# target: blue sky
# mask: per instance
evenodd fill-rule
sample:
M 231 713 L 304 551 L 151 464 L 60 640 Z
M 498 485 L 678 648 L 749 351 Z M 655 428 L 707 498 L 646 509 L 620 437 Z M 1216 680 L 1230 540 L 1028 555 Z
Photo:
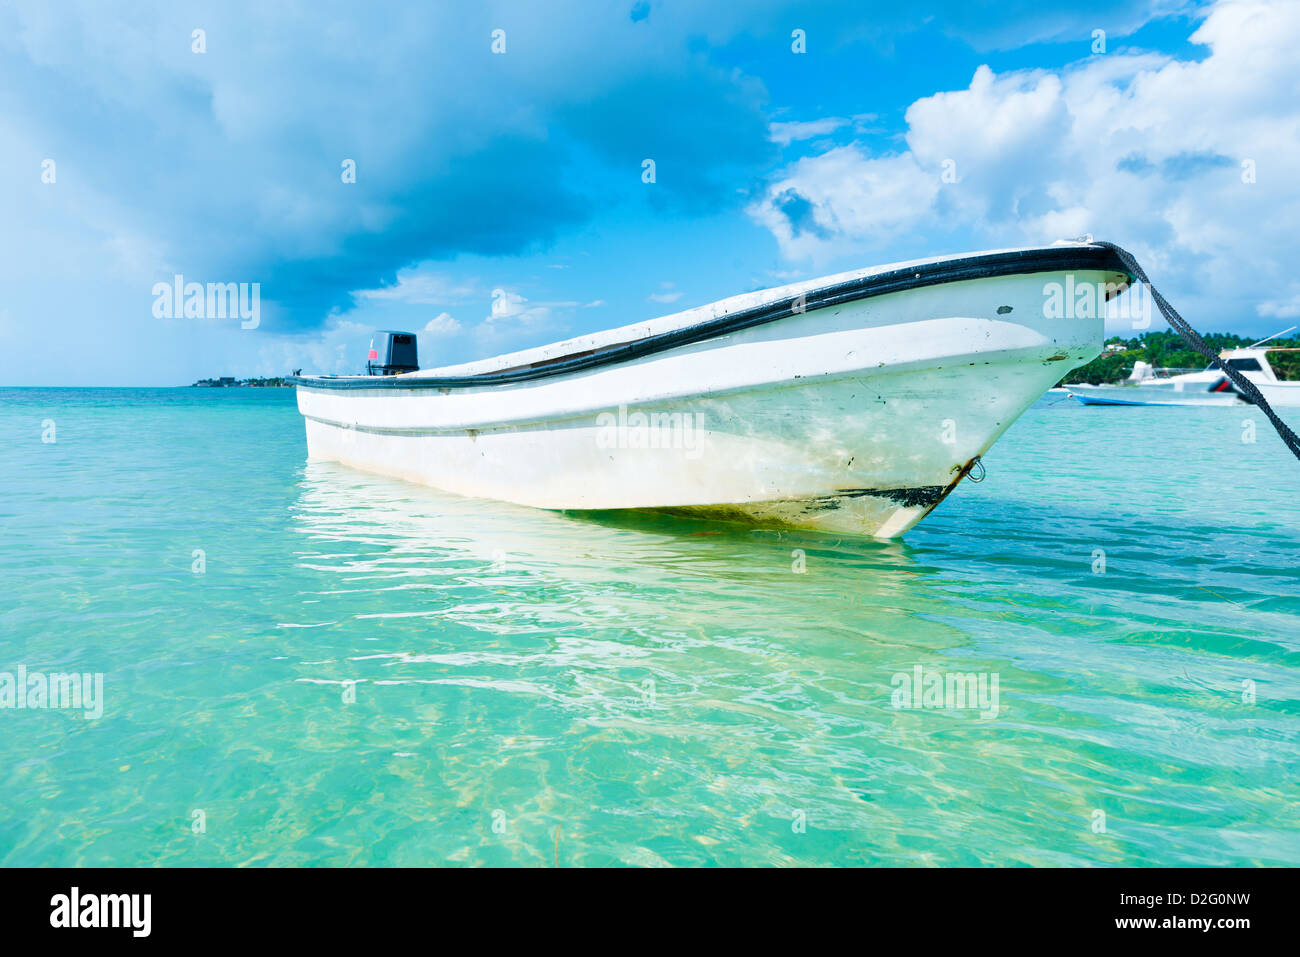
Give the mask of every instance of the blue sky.
M 342 4 L 138 3 L 124 16 L 99 3 L 5 3 L 0 19 L 0 384 L 175 385 L 206 376 L 358 371 L 374 327 L 418 330 L 423 366 L 466 360 L 642 319 L 794 279 L 919 256 L 1038 243 L 1088 232 L 1129 246 L 1189 319 L 1204 330 L 1268 334 L 1300 320 L 1294 224 L 1300 211 L 1300 4 L 1271 2 L 849 4 L 757 2 L 742 5 L 639 0 L 617 3 Z M 155 316 L 153 286 L 178 274 L 197 282 L 259 282 L 261 322 Z M 493 30 L 504 31 L 505 53 L 493 53 Z M 644 160 L 655 161 L 655 182 L 643 182 Z M 343 182 L 344 161 L 355 162 L 356 182 Z

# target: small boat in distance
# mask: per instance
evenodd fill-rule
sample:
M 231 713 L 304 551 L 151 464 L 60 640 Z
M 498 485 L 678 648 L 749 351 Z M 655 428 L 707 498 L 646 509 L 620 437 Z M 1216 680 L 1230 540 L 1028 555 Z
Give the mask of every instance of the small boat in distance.
M 1168 406 L 1238 406 L 1247 404 L 1218 365 L 1211 364 L 1203 370 L 1173 375 L 1162 375 L 1145 362 L 1137 361 L 1130 375 L 1124 382 L 1096 385 L 1074 384 L 1063 388 L 1085 405 Z M 1247 347 L 1223 350 L 1218 357 L 1221 364 L 1238 372 L 1257 387 L 1271 406 L 1300 406 L 1300 382 L 1281 380 L 1266 357 L 1269 352 L 1287 352 L 1295 350 L 1262 348 L 1262 344 L 1292 331 L 1294 326 Z
M 295 376 L 299 408 L 305 418 L 309 455 L 460 494 L 555 510 L 655 509 L 713 518 L 892 538 L 912 527 L 951 492 L 1017 417 L 1067 373 L 1100 353 L 1105 302 L 1127 288 L 1133 278 L 1110 246 L 1074 240 L 1047 246 L 939 257 L 871 268 L 744 294 L 649 321 L 489 359 L 404 373 L 380 364 L 378 376 Z M 387 336 L 371 357 L 394 355 L 393 333 Z M 408 368 L 415 363 L 413 344 L 396 344 Z

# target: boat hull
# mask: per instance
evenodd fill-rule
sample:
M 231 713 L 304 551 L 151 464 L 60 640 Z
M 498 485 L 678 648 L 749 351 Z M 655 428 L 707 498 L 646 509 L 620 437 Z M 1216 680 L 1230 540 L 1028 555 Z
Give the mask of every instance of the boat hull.
M 1234 391 L 1211 392 L 1205 384 L 1199 384 L 1193 389 L 1179 389 L 1172 386 L 1114 385 L 1071 385 L 1066 390 L 1076 399 L 1086 405 L 1139 406 L 1239 406 L 1245 404 Z
M 309 455 L 467 495 L 556 510 L 659 509 L 711 517 L 889 538 L 903 533 L 933 509 L 1020 414 L 1069 370 L 1092 359 L 1100 350 L 1101 318 L 1045 318 L 1044 285 L 1063 276 L 1036 273 L 948 283 L 821 308 L 614 365 L 502 385 L 441 389 L 387 382 L 383 388 L 325 388 L 298 380 L 299 409 L 305 415 Z M 1073 273 L 1078 282 L 1113 282 L 1113 273 Z
M 1270 383 L 1255 383 L 1265 400 L 1270 406 L 1282 408 L 1291 407 L 1300 407 L 1300 382 L 1294 381 L 1278 381 Z

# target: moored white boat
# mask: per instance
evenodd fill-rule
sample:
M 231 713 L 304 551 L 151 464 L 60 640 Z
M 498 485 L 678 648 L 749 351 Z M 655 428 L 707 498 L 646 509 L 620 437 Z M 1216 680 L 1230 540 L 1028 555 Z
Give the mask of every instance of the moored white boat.
M 715 517 L 891 538 L 907 530 L 941 502 L 1021 413 L 1066 373 L 1099 354 L 1104 302 L 1131 281 L 1112 249 L 1088 243 L 1069 243 L 895 264 L 749 293 L 666 317 L 487 360 L 390 376 L 296 377 L 310 455 L 463 494 L 559 510 L 663 509 Z M 1068 286 L 1097 289 L 1095 306 L 1061 316 L 1046 304 Z
M 1201 406 L 1234 406 L 1243 404 L 1241 399 L 1221 370 L 1212 366 L 1204 370 L 1173 375 L 1158 375 L 1147 363 L 1135 362 L 1133 373 L 1123 383 L 1073 384 L 1065 387 L 1067 392 L 1085 405 L 1157 406 L 1162 405 Z
M 1220 367 L 1213 364 L 1200 371 L 1161 377 L 1148 364 L 1138 361 L 1127 381 L 1111 384 L 1089 385 L 1078 384 L 1067 386 L 1066 390 L 1082 403 L 1089 405 L 1169 406 L 1237 406 L 1246 404 Z M 1236 371 L 1257 387 L 1271 406 L 1300 406 L 1300 383 L 1280 380 L 1266 356 L 1271 350 L 1254 346 L 1221 351 L 1219 358 L 1221 363 Z

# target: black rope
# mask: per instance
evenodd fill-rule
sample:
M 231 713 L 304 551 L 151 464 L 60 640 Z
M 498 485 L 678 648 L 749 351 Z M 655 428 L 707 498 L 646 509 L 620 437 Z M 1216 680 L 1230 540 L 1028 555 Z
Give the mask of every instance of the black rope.
M 1246 400 L 1259 407 L 1269 420 L 1287 447 L 1296 457 L 1300 459 L 1300 438 L 1273 410 L 1253 383 L 1236 370 L 1225 364 L 1152 284 L 1142 268 L 1128 251 L 1112 243 L 1096 241 L 1095 245 L 1112 249 L 1135 279 L 1146 285 L 1151 296 L 1166 321 L 1192 349 L 1207 359 L 1224 373 Z

